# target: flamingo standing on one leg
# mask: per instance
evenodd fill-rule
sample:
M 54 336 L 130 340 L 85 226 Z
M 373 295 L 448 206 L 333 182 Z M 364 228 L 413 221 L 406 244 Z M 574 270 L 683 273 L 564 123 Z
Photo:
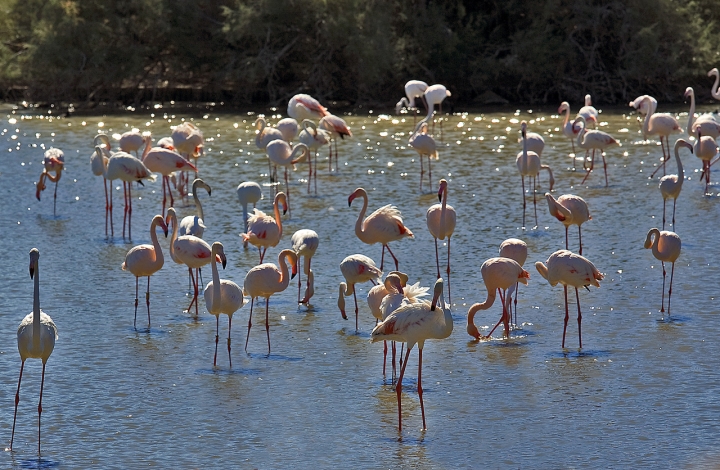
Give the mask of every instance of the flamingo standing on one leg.
M 178 171 L 184 172 L 189 171 L 197 172 L 196 167 L 182 156 L 173 150 L 160 147 L 154 147 L 147 152 L 143 159 L 143 164 L 151 171 L 162 175 L 163 198 L 161 215 L 165 215 L 166 202 L 169 196 L 169 203 L 168 207 L 174 207 L 174 200 L 170 184 L 170 175 Z
M 450 272 L 450 241 L 456 225 L 456 212 L 454 208 L 447 204 L 448 187 L 448 183 L 444 178 L 439 183 L 438 197 L 441 203 L 432 205 L 426 212 L 426 222 L 429 230 L 434 239 L 435 247 L 437 274 L 437 279 L 441 278 L 439 266 L 438 244 L 438 240 L 444 240 L 447 236 L 447 267 L 446 272 L 448 280 L 448 295 L 449 303 L 451 306 Z
M 288 178 L 288 167 L 297 163 L 309 157 L 308 148 L 305 144 L 299 143 L 292 147 L 286 142 L 278 139 L 269 143 L 266 148 L 266 153 L 269 159 L 274 165 L 284 167 L 284 175 L 286 186 L 286 193 L 288 206 L 290 206 L 290 196 Z
M 485 302 L 473 304 L 468 312 L 466 329 L 469 335 L 476 339 L 489 338 L 500 323 L 504 324 L 504 338 L 509 338 L 510 331 L 509 298 L 507 298 L 507 292 L 509 288 L 511 297 L 516 284 L 520 282 L 526 285 L 530 275 L 514 260 L 503 257 L 496 257 L 486 260 L 481 267 L 481 273 L 487 292 L 487 296 Z M 474 322 L 474 317 L 478 311 L 489 309 L 494 303 L 496 296 L 496 291 L 500 296 L 503 311 L 499 321 L 486 336 L 481 336 Z
M 578 117 L 575 121 L 577 123 L 582 122 L 581 129 L 577 137 L 577 146 L 583 149 L 592 149 L 592 154 L 591 165 L 581 183 L 584 184 L 594 167 L 595 150 L 600 150 L 603 163 L 606 183 L 606 187 L 608 186 L 607 169 L 604 152 L 607 147 L 613 145 L 621 145 L 617 140 L 605 132 L 596 130 L 586 130 L 585 123 L 582 117 Z
M 216 327 L 215 350 L 214 361 L 213 365 L 216 366 L 217 354 L 217 348 L 219 340 L 219 318 L 222 313 L 228 315 L 228 333 L 227 344 L 230 368 L 232 366 L 232 362 L 230 354 L 231 350 L 231 331 L 232 317 L 235 312 L 243 306 L 244 302 L 242 291 L 236 283 L 226 279 L 220 279 L 216 261 L 222 264 L 224 270 L 227 263 L 223 245 L 219 242 L 214 242 L 211 249 L 212 269 L 212 281 L 204 288 L 204 297 L 206 306 L 208 313 L 216 316 Z
M 535 263 L 536 268 L 543 278 L 547 280 L 553 287 L 559 283 L 564 286 L 565 313 L 562 345 L 564 349 L 567 325 L 569 320 L 567 290 L 568 286 L 575 287 L 578 312 L 577 323 L 578 321 L 579 347 L 582 348 L 581 322 L 582 318 L 579 299 L 578 288 L 593 285 L 600 288 L 599 281 L 605 278 L 590 261 L 582 256 L 566 250 L 558 250 L 550 256 L 545 264 L 539 261 Z
M 438 158 L 437 146 L 434 138 L 427 133 L 428 127 L 426 120 L 422 120 L 417 126 L 409 139 L 408 144 L 418 152 L 421 165 L 420 180 L 420 190 L 422 193 L 422 187 L 424 176 L 423 156 L 427 156 L 428 160 L 428 165 L 429 183 L 432 187 L 431 158 L 437 160 Z
M 382 276 L 382 271 L 377 268 L 373 260 L 366 256 L 359 254 L 355 254 L 347 257 L 340 263 L 340 268 L 346 282 L 341 282 L 339 286 L 339 294 L 337 304 L 343 319 L 347 320 L 347 316 L 345 312 L 345 296 L 353 295 L 355 303 L 356 331 L 358 330 L 358 307 L 355 289 L 355 284 L 369 281 L 375 285 L 377 280 Z
M 424 302 L 408 304 L 397 309 L 372 330 L 372 342 L 392 340 L 407 343 L 408 347 L 395 390 L 397 395 L 398 407 L 399 431 L 402 431 L 402 418 L 401 403 L 402 381 L 411 350 L 417 342 L 419 351 L 417 388 L 420 401 L 423 424 L 423 429 L 427 428 L 425 418 L 422 383 L 422 353 L 426 339 L 445 339 L 451 335 L 453 328 L 453 320 L 450 310 L 444 301 L 442 279 L 438 279 L 435 284 L 433 299 L 431 303 Z
M 266 301 L 266 308 L 265 317 L 268 346 L 268 354 L 270 354 L 269 317 L 268 309 L 269 307 L 269 299 L 273 294 L 284 291 L 288 287 L 290 279 L 296 277 L 298 260 L 296 253 L 289 249 L 285 249 L 278 254 L 278 262 L 280 269 L 275 265 L 270 263 L 261 264 L 251 269 L 247 274 L 244 280 L 244 294 L 251 298 L 251 307 L 248 324 L 248 330 L 245 347 L 246 352 L 252 323 L 252 315 L 254 300 L 259 297 L 265 297 Z M 292 266 L 290 278 L 286 261 Z
M 515 238 L 511 238 L 506 240 L 500 245 L 499 252 L 499 256 L 511 259 L 517 262 L 522 267 L 527 258 L 528 251 L 527 248 L 527 244 L 523 241 Z M 514 309 L 514 324 L 517 325 L 517 298 L 519 290 L 519 285 L 517 281 L 515 286 Z M 509 299 L 508 300 L 508 306 L 509 304 Z
M 546 193 L 545 196 L 549 206 L 550 215 L 556 218 L 565 225 L 565 229 L 566 249 L 568 249 L 568 229 L 570 225 L 577 225 L 579 236 L 579 253 L 582 254 L 581 224 L 593 218 L 589 214 L 587 203 L 581 197 L 569 194 L 560 196 L 557 200 L 553 197 L 551 193 Z
M 684 172 L 681 160 L 679 154 L 680 147 L 684 147 L 693 152 L 693 146 L 684 140 L 679 138 L 674 145 L 674 153 L 678 169 L 678 175 L 669 175 L 663 176 L 660 180 L 659 186 L 663 199 L 663 229 L 664 231 L 666 218 L 665 213 L 666 212 L 665 208 L 667 199 L 672 198 L 673 200 L 673 208 L 672 225 L 675 229 L 675 211 L 676 201 L 681 191 L 684 179 Z
M 38 455 L 40 451 L 40 421 L 42 410 L 42 399 L 46 364 L 54 348 L 55 342 L 58 336 L 58 330 L 51 317 L 40 309 L 39 292 L 39 252 L 37 248 L 33 248 L 30 252 L 30 264 L 29 268 L 30 276 L 34 281 L 33 304 L 33 311 L 22 319 L 17 331 L 18 350 L 21 358 L 21 365 L 15 401 L 15 406 L 9 451 L 12 451 L 18 404 L 20 400 L 20 387 L 25 362 L 27 358 L 40 359 L 42 363 L 41 385 L 38 408 Z
M 248 205 L 252 204 L 254 209 L 256 204 L 262 197 L 262 191 L 260 185 L 255 182 L 244 182 L 239 184 L 236 190 L 239 201 L 243 208 L 243 230 L 247 232 L 248 228 Z M 245 240 L 243 243 L 243 247 L 247 249 L 248 242 Z
M 134 315 L 134 327 L 136 327 L 136 319 L 139 300 L 138 301 L 139 278 L 147 275 L 148 281 L 146 295 L 146 299 L 148 319 L 148 329 L 150 326 L 150 276 L 161 269 L 164 264 L 164 259 L 161 247 L 157 238 L 156 227 L 159 226 L 163 229 L 166 238 L 168 234 L 168 228 L 164 220 L 162 215 L 156 215 L 152 220 L 150 227 L 150 233 L 152 245 L 146 244 L 135 246 L 126 254 L 125 260 L 121 266 L 122 270 L 130 271 L 136 278 L 135 314 Z
M 298 140 L 307 146 L 309 150 L 314 152 L 314 162 L 308 157 L 309 168 L 308 187 L 308 194 L 310 191 L 310 184 L 314 177 L 314 191 L 317 195 L 317 157 L 318 149 L 324 145 L 329 145 L 331 138 L 330 133 L 322 129 L 317 129 L 317 126 L 311 121 L 306 119 L 302 121 L 303 130 L 299 132 Z
M 643 123 L 643 136 L 658 135 L 663 153 L 661 165 L 664 171 L 665 162 L 670 159 L 669 150 L 669 144 L 668 139 L 670 134 L 682 130 L 674 116 L 666 113 L 656 113 L 652 111 L 651 97 L 647 96 L 642 100 L 642 104 L 647 107 L 649 111 L 645 116 Z M 667 144 L 667 155 L 665 150 Z M 651 178 L 655 173 L 654 171 Z
M 652 248 L 652 252 L 654 257 L 661 262 L 663 273 L 663 281 L 661 307 L 661 312 L 664 312 L 664 291 L 666 275 L 665 262 L 672 262 L 670 281 L 668 295 L 668 317 L 670 314 L 670 302 L 672 290 L 672 284 L 674 273 L 674 264 L 681 252 L 681 239 L 675 232 L 669 231 L 661 231 L 655 227 L 649 230 L 644 243 L 644 249 Z
M 60 149 L 54 148 L 50 148 L 45 152 L 43 160 L 43 171 L 37 184 L 36 189 L 36 197 L 39 202 L 40 200 L 40 194 L 45 188 L 45 180 L 46 178 L 55 183 L 53 211 L 53 215 L 56 216 L 57 184 L 61 177 L 64 166 L 64 154 Z M 56 174 L 54 176 L 50 174 L 51 172 Z
M 380 268 L 382 271 L 384 264 L 384 256 L 385 248 L 389 252 L 395 263 L 395 269 L 398 270 L 398 260 L 390 249 L 388 243 L 392 241 L 399 240 L 405 237 L 414 238 L 413 234 L 403 223 L 401 213 L 395 206 L 389 205 L 384 206 L 376 210 L 366 218 L 364 218 L 368 204 L 368 196 L 366 191 L 362 188 L 358 188 L 348 197 L 348 206 L 351 206 L 353 200 L 358 197 L 362 197 L 363 201 L 363 205 L 356 222 L 355 227 L 355 234 L 363 243 L 370 244 L 381 243 L 383 247 Z
M 282 204 L 284 215 L 287 211 L 287 203 L 285 194 L 279 191 L 275 196 L 273 205 L 274 211 L 274 218 L 267 215 L 258 209 L 254 209 L 253 215 L 249 217 L 247 225 L 247 232 L 240 234 L 243 240 L 258 247 L 260 258 L 262 264 L 265 253 L 268 247 L 276 247 L 282 236 L 282 220 L 279 209 Z
M 335 147 L 335 158 L 336 162 L 335 171 L 339 170 L 337 143 L 338 137 L 344 139 L 345 136 L 352 137 L 352 132 L 343 119 L 332 114 L 328 114 L 321 118 L 318 124 L 318 127 L 323 129 L 330 133 L 331 137 Z M 329 171 L 332 171 L 332 146 L 331 148 L 329 166 Z
M 577 135 L 580 131 L 580 128 L 576 126 L 574 121 L 570 121 L 570 116 L 571 112 L 569 103 L 567 101 L 563 101 L 558 109 L 558 114 L 562 114 L 565 113 L 564 121 L 562 127 L 562 131 L 564 135 L 570 139 L 572 147 L 573 154 L 575 154 L 575 139 Z
M 292 235 L 291 240 L 293 251 L 297 254 L 298 258 L 304 257 L 303 272 L 308 276 L 306 289 L 308 292 L 312 291 L 310 284 L 311 260 L 317 250 L 319 243 L 319 236 L 315 231 L 307 229 L 302 229 L 297 231 Z M 301 300 L 300 296 L 301 284 L 301 276 L 298 276 L 298 304 L 309 304 L 310 297 L 306 297 Z
M 532 187 L 535 219 L 535 226 L 537 226 L 536 179 L 541 169 L 547 170 L 549 174 L 549 189 L 552 190 L 554 185 L 554 179 L 552 170 L 549 165 L 542 165 L 539 154 L 528 149 L 528 142 L 526 135 L 527 123 L 522 120 L 521 127 L 523 146 L 523 150 L 519 152 L 516 158 L 516 165 L 521 176 L 523 204 L 523 227 L 525 227 L 525 219 L 526 205 L 524 177 L 532 178 L 533 185 Z

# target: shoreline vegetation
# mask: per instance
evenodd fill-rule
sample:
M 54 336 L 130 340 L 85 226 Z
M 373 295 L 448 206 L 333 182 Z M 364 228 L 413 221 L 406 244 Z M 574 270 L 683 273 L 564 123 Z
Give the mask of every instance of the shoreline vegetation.
M 337 0 L 127 0 L 0 0 L 4 18 L 0 21 L 0 100 L 17 103 L 38 103 L 39 107 L 73 108 L 78 112 L 110 112 L 148 107 L 148 103 L 191 102 L 200 107 L 209 102 L 232 110 L 275 106 L 282 114 L 289 98 L 298 93 L 309 93 L 333 109 L 389 109 L 403 94 L 403 84 L 411 78 L 445 85 L 453 94 L 446 102 L 447 111 L 516 105 L 553 108 L 563 101 L 580 104 L 588 92 L 598 107 L 623 106 L 640 94 L 650 94 L 663 103 L 682 104 L 685 87 L 694 86 L 699 104 L 711 104 L 709 69 L 720 65 L 720 10 L 712 0 L 567 0 L 496 2 L 409 0 L 367 1 Z

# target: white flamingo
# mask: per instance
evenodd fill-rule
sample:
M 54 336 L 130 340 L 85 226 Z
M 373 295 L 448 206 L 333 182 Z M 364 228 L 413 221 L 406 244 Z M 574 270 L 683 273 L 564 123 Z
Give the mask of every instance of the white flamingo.
M 39 202 L 40 200 L 40 194 L 45 188 L 45 180 L 48 179 L 55 184 L 53 211 L 54 217 L 56 213 L 57 189 L 57 185 L 64 169 L 64 153 L 59 149 L 50 147 L 44 154 L 43 163 L 43 171 L 37 184 L 36 189 L 36 197 Z M 55 176 L 51 175 L 50 173 L 55 173 Z
M 582 254 L 581 224 L 593 218 L 589 214 L 587 203 L 579 196 L 569 194 L 560 196 L 557 200 L 549 192 L 544 195 L 548 203 L 550 215 L 556 218 L 565 225 L 565 231 L 566 249 L 568 249 L 568 229 L 570 225 L 577 225 L 579 236 L 579 253 Z
M 154 147 L 149 150 L 143 158 L 143 164 L 151 171 L 162 175 L 163 198 L 161 215 L 165 215 L 165 209 L 168 196 L 170 201 L 168 208 L 174 206 L 174 200 L 170 184 L 170 176 L 179 171 L 190 171 L 197 172 L 196 167 L 182 156 L 173 150 L 160 147 Z
M 426 212 L 426 219 L 427 227 L 434 239 L 435 247 L 437 274 L 437 279 L 441 278 L 439 266 L 438 241 L 447 238 L 447 265 L 446 272 L 448 280 L 448 295 L 449 303 L 451 306 L 450 272 L 450 240 L 454 232 L 456 224 L 456 212 L 454 208 L 447 204 L 448 190 L 448 183 L 444 178 L 439 183 L 438 198 L 441 203 L 432 205 Z
M 657 108 L 657 100 L 653 97 L 649 95 L 640 95 L 634 100 L 628 103 L 629 105 L 637 110 L 639 117 L 641 129 L 642 129 L 642 122 L 645 116 L 649 113 L 654 113 Z M 647 135 L 643 135 L 644 139 L 647 140 Z M 644 100 L 647 96 L 648 100 Z
M 696 128 L 699 128 L 703 136 L 709 136 L 716 139 L 720 136 L 720 123 L 718 123 L 713 115 L 708 113 L 695 117 L 695 109 L 696 107 L 694 89 L 691 87 L 687 87 L 684 95 L 685 99 L 690 98 L 690 109 L 688 115 L 688 122 L 686 130 L 688 136 L 694 136 L 696 133 Z
M 108 220 L 109 210 L 108 187 L 108 180 L 104 177 L 108 161 L 111 156 L 109 149 L 109 141 L 106 135 L 99 134 L 94 140 L 95 149 L 90 158 L 91 170 L 95 176 L 102 176 L 105 195 L 105 235 L 108 236 Z M 106 147 L 103 146 L 103 136 L 108 143 Z
M 565 113 L 564 121 L 562 127 L 562 131 L 564 135 L 570 139 L 572 147 L 573 154 L 575 154 L 575 146 L 574 142 L 577 135 L 581 129 L 575 125 L 575 122 L 570 120 L 570 116 L 571 112 L 569 103 L 567 101 L 563 101 L 558 109 L 558 114 L 561 114 Z
M 670 314 L 670 304 L 672 289 L 672 284 L 674 273 L 674 265 L 681 252 L 681 239 L 675 232 L 669 231 L 661 231 L 656 228 L 651 228 L 648 233 L 644 245 L 645 249 L 652 249 L 653 256 L 661 262 L 663 273 L 663 281 L 661 307 L 661 312 L 664 312 L 664 291 L 666 275 L 665 262 L 672 262 L 671 274 L 668 295 L 668 317 Z
M 260 185 L 255 182 L 249 181 L 247 182 L 243 182 L 239 184 L 236 190 L 239 201 L 243 208 L 243 229 L 246 233 L 248 229 L 248 205 L 252 204 L 254 209 L 256 204 L 262 197 L 262 191 Z M 247 248 L 248 243 L 245 239 L 243 242 L 243 247 Z
M 211 196 L 211 187 L 201 179 L 197 178 L 192 182 L 192 191 L 197 211 L 197 215 L 183 217 L 180 222 L 178 228 L 178 232 L 179 236 L 188 235 L 193 235 L 202 239 L 206 226 L 204 223 L 205 218 L 201 202 L 198 196 L 198 188 L 202 188 L 206 190 L 209 196 Z
M 288 116 L 293 118 L 300 122 L 305 119 L 314 119 L 318 120 L 329 114 L 326 108 L 321 105 L 316 99 L 309 95 L 305 94 L 297 94 L 289 100 L 287 112 Z
M 293 118 L 283 118 L 276 124 L 276 128 L 280 131 L 282 135 L 282 139 L 291 144 L 297 136 L 299 131 L 299 126 L 298 121 Z
M 592 155 L 591 164 L 586 173 L 581 183 L 584 183 L 594 168 L 595 151 L 599 149 L 603 162 L 606 183 L 606 187 L 608 186 L 607 169 L 605 158 L 605 150 L 608 146 L 615 145 L 620 145 L 618 141 L 607 133 L 596 130 L 586 130 L 584 119 L 580 116 L 574 121 L 581 124 L 581 130 L 577 137 L 577 146 L 583 149 L 592 149 Z
M 435 105 L 438 105 L 439 109 L 439 115 L 442 115 L 442 103 L 444 99 L 451 96 L 451 92 L 443 85 L 439 84 L 435 84 L 430 86 L 425 90 L 424 97 L 427 107 L 428 113 L 425 119 L 427 123 L 432 119 Z M 441 134 L 442 132 L 442 116 L 440 122 Z M 434 132 L 434 119 L 433 122 L 433 127 L 432 131 Z
M 382 271 L 376 267 L 374 261 L 368 257 L 360 254 L 356 254 L 345 257 L 340 264 L 340 268 L 346 282 L 341 282 L 339 286 L 339 294 L 337 304 L 343 319 L 347 320 L 348 318 L 345 312 L 345 296 L 353 295 L 355 303 L 356 331 L 358 330 L 358 307 L 355 289 L 355 284 L 370 281 L 373 285 L 377 285 L 377 281 L 382 275 Z
M 652 135 L 658 135 L 663 153 L 663 155 L 661 167 L 664 169 L 665 162 L 670 158 L 669 151 L 669 144 L 668 139 L 670 134 L 682 130 L 674 116 L 666 113 L 662 113 L 648 112 L 643 122 L 643 135 L 647 136 Z M 643 98 L 643 102 L 650 110 L 650 97 Z M 666 155 L 665 147 L 667 143 L 667 153 Z
M 429 183 L 432 187 L 431 159 L 439 160 L 437 149 L 437 146 L 434 138 L 427 133 L 428 127 L 426 120 L 422 120 L 416 127 L 408 142 L 410 146 L 418 152 L 421 165 L 420 182 L 420 190 L 422 193 L 422 187 L 424 176 L 423 156 L 427 156 L 428 160 L 428 165 Z
M 682 163 L 679 154 L 680 147 L 684 147 L 693 152 L 693 146 L 684 140 L 679 138 L 674 145 L 674 153 L 678 169 L 678 173 L 675 175 L 668 175 L 664 176 L 660 179 L 659 186 L 663 200 L 663 229 L 664 231 L 666 218 L 665 213 L 667 199 L 672 198 L 673 200 L 673 208 L 672 225 L 675 229 L 675 211 L 676 201 L 682 189 L 684 178 L 684 172 Z
M 309 168 L 308 187 L 308 194 L 310 191 L 310 184 L 312 179 L 315 178 L 314 191 L 317 195 L 317 154 L 319 148 L 330 143 L 331 139 L 330 133 L 323 129 L 318 129 L 314 122 L 307 119 L 302 121 L 303 130 L 299 132 L 298 140 L 307 146 L 309 150 L 314 152 L 314 162 L 308 157 Z
M 535 219 L 535 226 L 537 226 L 536 179 L 541 169 L 547 170 L 549 174 L 549 190 L 552 191 L 554 184 L 554 178 L 552 170 L 549 165 L 542 165 L 539 154 L 528 149 L 528 142 L 526 137 L 527 123 L 522 120 L 521 127 L 523 150 L 516 156 L 516 165 L 521 176 L 521 182 L 523 202 L 523 227 L 526 227 L 525 223 L 526 201 L 524 179 L 526 177 L 531 178 L 533 183 L 532 187 Z
M 315 231 L 307 229 L 302 229 L 297 231 L 292 235 L 291 240 L 293 250 L 297 255 L 298 259 L 304 257 L 303 271 L 307 277 L 307 281 L 306 292 L 314 292 L 314 287 L 310 287 L 311 277 L 310 279 L 311 265 L 311 261 L 319 245 L 319 236 Z M 309 304 L 310 297 L 305 297 L 301 300 L 300 296 L 301 284 L 301 276 L 298 276 L 298 304 Z
M 344 140 L 345 136 L 352 137 L 352 132 L 343 119 L 332 114 L 328 114 L 321 118 L 318 124 L 318 127 L 323 129 L 330 133 L 335 149 L 335 158 L 336 164 L 335 171 L 339 170 L 337 143 L 338 137 Z M 329 171 L 332 171 L 332 147 L 330 147 Z
M 593 127 L 597 127 L 598 123 L 599 114 L 596 108 L 592 104 L 591 94 L 586 94 L 584 98 L 584 106 L 580 108 L 577 115 L 583 117 L 586 123 L 592 123 Z
M 267 215 L 258 209 L 254 209 L 253 215 L 249 217 L 247 225 L 247 232 L 240 234 L 243 240 L 258 247 L 260 258 L 262 264 L 265 253 L 268 247 L 276 247 L 282 236 L 282 219 L 280 213 L 279 207 L 283 206 L 283 214 L 287 213 L 287 201 L 284 193 L 280 192 L 275 195 L 273 206 L 274 212 L 274 218 Z
M 511 259 L 518 263 L 522 267 L 526 261 L 528 253 L 527 244 L 522 240 L 514 238 L 509 238 L 502 242 L 499 248 L 499 256 Z M 514 324 L 517 325 L 517 300 L 519 289 L 519 283 L 516 282 L 514 294 Z M 508 306 L 510 299 L 508 299 Z
M 269 159 L 273 164 L 284 168 L 284 175 L 286 186 L 286 193 L 288 206 L 290 206 L 290 196 L 288 178 L 288 167 L 297 163 L 308 157 L 308 148 L 304 143 L 299 143 L 292 147 L 286 142 L 278 139 L 269 143 L 266 148 L 266 153 Z

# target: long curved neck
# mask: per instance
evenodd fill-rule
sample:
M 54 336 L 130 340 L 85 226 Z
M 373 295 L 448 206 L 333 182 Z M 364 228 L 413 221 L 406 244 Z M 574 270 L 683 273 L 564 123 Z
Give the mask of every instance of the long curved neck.
M 474 325 L 474 317 L 478 311 L 483 310 L 489 309 L 494 303 L 496 296 L 495 289 L 489 289 L 486 300 L 483 302 L 472 305 L 468 312 L 467 323 L 469 325 Z
M 280 281 L 280 285 L 282 291 L 288 287 L 290 278 L 289 279 L 288 265 L 287 267 L 286 257 L 285 253 L 281 253 L 278 258 L 278 263 L 280 267 L 281 272 Z
M 443 193 L 441 206 L 440 221 L 440 238 L 441 240 L 445 238 L 445 231 L 447 200 L 447 185 L 443 189 Z
M 153 248 L 154 246 L 155 258 L 155 263 L 162 265 L 164 262 L 164 258 L 160 244 L 158 240 L 156 231 L 157 223 L 153 222 L 151 225 L 150 232 Z
M 172 214 L 170 218 L 170 222 L 172 223 L 173 227 L 170 243 L 170 254 L 173 261 L 179 264 L 183 264 L 176 258 L 174 244 L 177 239 L 178 231 L 177 215 Z M 154 229 L 152 231 L 154 234 Z
M 288 159 L 287 164 L 294 164 L 296 159 L 301 157 L 300 156 L 308 149 L 305 145 L 301 144 L 297 144 L 293 149 Z
M 564 129 L 568 125 L 570 118 L 570 110 L 569 106 L 568 106 L 564 108 L 564 111 L 565 115 L 563 125 Z
M 711 93 L 714 99 L 720 100 L 720 92 L 718 92 L 718 87 L 720 83 L 720 74 L 715 73 L 715 81 L 711 90 Z
M 651 243 L 652 252 L 656 258 L 660 255 L 659 250 L 659 246 L 660 232 L 658 228 L 654 228 L 649 231 L 647 235 L 645 244 Z
M 577 135 L 576 140 L 576 145 L 581 148 L 586 148 L 584 147 L 583 146 L 583 140 L 585 132 L 585 123 L 584 121 L 580 121 L 580 130 Z
M 678 168 L 678 179 L 677 181 L 679 185 L 682 185 L 684 180 L 684 170 L 679 153 L 679 149 L 676 147 L 674 151 L 676 163 Z
M 572 219 L 572 213 L 558 202 L 551 195 L 547 198 L 549 205 L 549 211 L 552 216 L 563 222 L 567 221 Z
M 360 240 L 364 242 L 365 238 L 365 234 L 362 227 L 368 204 L 368 197 L 366 193 L 362 193 L 361 196 L 363 199 L 363 205 L 356 221 L 355 228 L 355 234 Z
M 279 232 L 279 238 L 283 237 L 282 236 L 282 219 L 280 214 L 278 201 L 276 197 L 274 204 L 274 211 L 275 221 L 278 226 Z
M 193 198 L 196 205 L 197 212 L 200 219 L 204 221 L 204 215 L 202 205 L 198 196 L 197 188 L 195 186 L 193 189 Z
M 692 136 L 692 127 L 695 120 L 695 108 L 696 108 L 694 92 L 691 92 L 690 95 L 691 102 L 688 116 L 687 133 L 690 136 Z
M 646 135 L 649 133 L 650 129 L 650 119 L 653 114 L 653 112 L 649 101 L 647 98 L 642 102 L 647 103 L 648 107 L 648 111 L 643 122 L 643 134 Z
M 40 311 L 39 288 L 39 263 L 34 260 L 34 281 L 33 304 L 33 347 L 37 350 L 40 346 L 41 325 L 40 318 Z
M 213 248 L 211 252 L 212 260 L 212 268 L 213 290 L 213 301 L 218 303 L 219 306 L 221 293 L 220 290 L 220 279 L 218 270 L 217 265 L 217 250 Z
M 62 173 L 62 169 L 58 169 L 56 172 L 55 176 L 51 175 L 49 172 L 45 172 L 46 174 L 46 178 L 50 180 L 52 182 L 56 183 L 58 182 L 60 178 Z

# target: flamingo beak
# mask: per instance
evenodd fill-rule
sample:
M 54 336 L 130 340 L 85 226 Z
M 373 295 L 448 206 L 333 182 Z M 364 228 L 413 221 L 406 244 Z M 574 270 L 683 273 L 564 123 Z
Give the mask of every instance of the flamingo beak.
M 442 186 L 438 192 L 438 199 L 441 203 L 442 201 L 443 187 L 442 189 Z
M 29 267 L 30 278 L 33 279 L 34 277 L 35 268 L 34 270 L 34 264 L 31 263 Z
M 341 310 L 341 315 L 344 320 L 348 320 L 348 318 L 344 310 Z
M 354 192 L 353 194 L 350 195 L 348 199 L 348 207 L 351 207 L 351 204 L 353 200 L 354 200 L 356 196 Z
M 220 261 L 224 270 L 226 267 L 227 261 L 225 257 L 220 255 L 216 255 L 216 259 L 219 263 Z

